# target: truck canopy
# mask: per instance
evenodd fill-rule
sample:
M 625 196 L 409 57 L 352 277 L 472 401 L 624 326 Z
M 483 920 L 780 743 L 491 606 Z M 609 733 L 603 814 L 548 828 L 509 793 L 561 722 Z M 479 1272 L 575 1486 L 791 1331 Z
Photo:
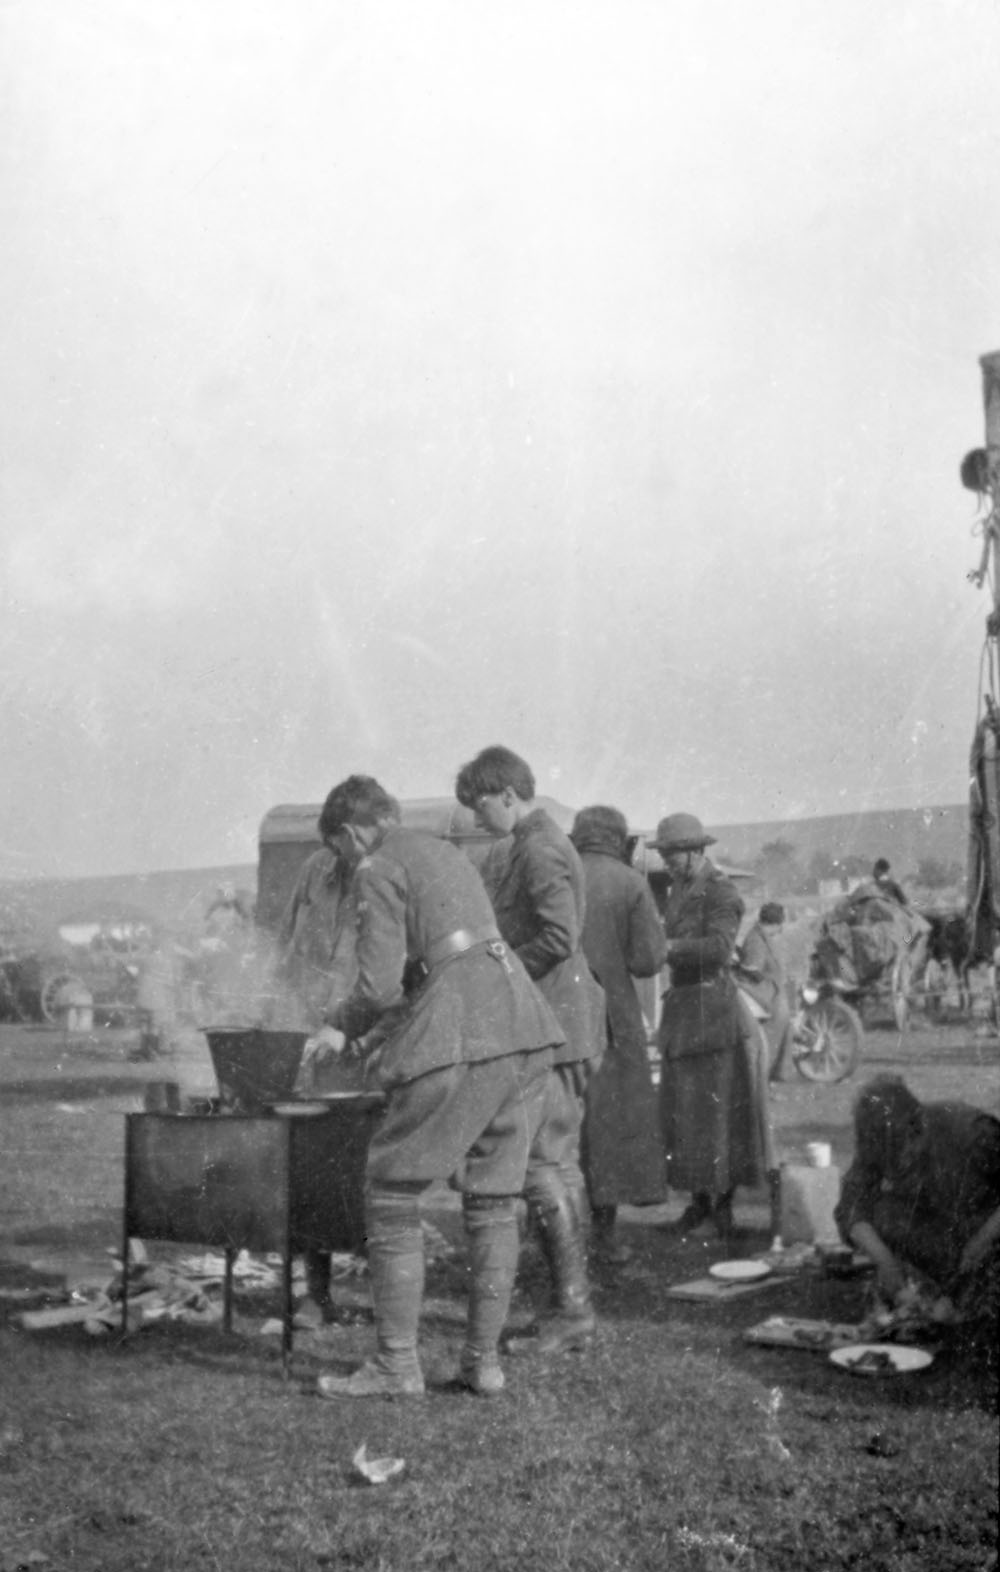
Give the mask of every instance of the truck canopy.
M 303 861 L 321 845 L 317 826 L 322 804 L 285 804 L 271 808 L 262 820 L 259 833 L 257 920 L 264 927 L 273 930 L 278 927 L 288 904 Z M 463 847 L 475 863 L 480 862 L 495 839 L 476 827 L 474 813 L 451 798 L 421 798 L 401 802 L 401 822 L 406 827 L 424 831 Z M 536 800 L 565 831 L 570 830 L 576 811 L 541 795 Z

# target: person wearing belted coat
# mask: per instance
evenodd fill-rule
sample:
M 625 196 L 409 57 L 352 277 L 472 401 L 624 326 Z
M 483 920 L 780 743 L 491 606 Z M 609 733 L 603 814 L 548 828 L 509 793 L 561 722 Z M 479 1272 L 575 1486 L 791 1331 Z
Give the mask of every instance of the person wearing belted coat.
M 664 998 L 659 1031 L 661 1054 L 660 1113 L 669 1185 L 692 1196 L 676 1227 L 683 1234 L 711 1220 L 724 1239 L 733 1231 L 732 1200 L 736 1186 L 762 1186 L 774 1167 L 766 1085 L 766 1059 L 762 1033 L 739 997 L 730 969 L 744 905 L 735 885 L 704 853 L 714 841 L 694 814 L 676 813 L 662 818 L 650 843 L 663 859 L 671 883 L 663 911 L 671 986 Z
M 536 1225 L 554 1288 L 555 1313 L 541 1320 L 533 1338 L 511 1343 L 511 1351 L 545 1354 L 584 1347 L 596 1328 L 587 1273 L 585 1234 L 586 1192 L 580 1165 L 580 1143 L 587 1079 L 602 1057 L 605 1043 L 605 1003 L 603 991 L 593 977 L 582 947 L 586 885 L 580 858 L 568 837 L 535 799 L 535 779 L 527 763 L 509 748 L 494 746 L 485 749 L 460 770 L 456 782 L 457 801 L 473 809 L 478 823 L 495 837 L 511 837 L 508 854 L 491 881 L 491 899 L 501 935 L 521 962 L 558 1019 L 565 1042 L 556 1048 L 547 1086 L 545 1113 L 529 1155 L 524 1194 Z
M 597 805 L 578 811 L 569 835 L 581 858 L 585 879 L 586 909 L 582 940 L 589 966 L 605 991 L 608 1032 L 607 1052 L 588 1081 L 581 1158 L 591 1208 L 593 1252 L 610 1265 L 627 1260 L 627 1250 L 614 1236 L 618 1204 L 649 1205 L 666 1201 L 664 1162 L 648 1048 L 648 1033 L 634 979 L 656 977 L 666 964 L 666 940 L 648 880 L 627 862 L 628 828 L 624 814 L 612 807 Z
M 320 1376 L 319 1392 L 327 1398 L 423 1393 L 424 1383 L 417 1349 L 425 1260 L 418 1198 L 429 1185 L 460 1173 L 469 1273 L 469 1306 L 458 1380 L 475 1393 L 492 1396 L 504 1386 L 497 1350 L 514 1283 L 519 1247 L 516 1201 L 523 1188 L 528 1153 L 542 1115 L 552 1049 L 563 1041 L 558 1022 L 500 937 L 488 897 L 473 864 L 449 842 L 392 822 L 392 799 L 371 776 L 351 776 L 331 791 L 320 814 L 320 833 L 355 861 L 357 981 L 348 997 L 333 1008 L 324 1032 L 326 1048 L 336 1053 L 380 1027 L 375 1078 L 386 1094 L 385 1113 L 370 1142 L 366 1170 L 366 1226 L 377 1343 L 375 1356 L 348 1377 Z M 423 981 L 403 985 L 419 967 Z

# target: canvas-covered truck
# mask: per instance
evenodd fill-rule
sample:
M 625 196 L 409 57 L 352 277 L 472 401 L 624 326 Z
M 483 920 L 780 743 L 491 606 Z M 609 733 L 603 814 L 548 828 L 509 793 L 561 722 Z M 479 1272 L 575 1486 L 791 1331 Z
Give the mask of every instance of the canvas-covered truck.
M 260 825 L 256 916 L 258 925 L 274 938 L 281 934 L 297 879 L 307 858 L 321 846 L 317 825 L 321 804 L 283 804 L 270 809 Z M 477 827 L 473 812 L 451 798 L 421 798 L 401 802 L 401 822 L 408 827 L 431 833 L 458 845 L 484 873 L 486 861 L 503 857 L 505 845 Z M 642 834 L 637 833 L 630 838 L 629 852 L 632 864 L 649 878 L 656 894 L 665 878 L 662 860 L 646 843 Z M 641 1005 L 652 1037 L 659 1013 L 659 995 L 665 979 L 637 979 L 636 983 Z M 535 799 L 565 832 L 570 831 L 576 811 L 544 795 Z
M 259 925 L 272 933 L 278 933 L 304 862 L 321 844 L 317 826 L 321 804 L 275 806 L 264 816 L 259 833 L 258 884 L 256 914 Z M 401 823 L 410 828 L 423 830 L 462 847 L 477 866 L 494 853 L 495 840 L 476 826 L 473 812 L 450 798 L 421 798 L 401 802 Z M 544 796 L 537 800 L 565 831 L 570 829 L 575 811 Z

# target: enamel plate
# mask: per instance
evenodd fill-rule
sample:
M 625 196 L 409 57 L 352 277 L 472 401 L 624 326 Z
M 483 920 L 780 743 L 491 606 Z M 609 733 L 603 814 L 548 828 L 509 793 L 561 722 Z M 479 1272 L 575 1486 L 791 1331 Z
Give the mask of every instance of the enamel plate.
M 770 1266 L 765 1261 L 744 1259 L 717 1263 L 709 1267 L 709 1275 L 718 1280 L 731 1283 L 748 1282 L 760 1279 L 770 1274 Z
M 911 1346 L 888 1344 L 852 1344 L 833 1350 L 830 1354 L 830 1360 L 840 1368 L 857 1375 L 876 1376 L 908 1373 L 925 1368 L 932 1362 L 933 1354 L 927 1350 Z

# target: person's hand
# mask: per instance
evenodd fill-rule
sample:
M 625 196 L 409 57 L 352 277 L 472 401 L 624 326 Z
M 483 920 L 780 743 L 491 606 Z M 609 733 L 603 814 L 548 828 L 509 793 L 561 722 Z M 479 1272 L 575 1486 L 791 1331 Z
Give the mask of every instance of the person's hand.
M 328 1025 L 307 1040 L 303 1052 L 302 1067 L 317 1067 L 342 1054 L 346 1046 L 347 1040 L 344 1033 Z
M 972 1273 L 980 1266 L 985 1259 L 990 1247 L 990 1239 L 983 1236 L 984 1231 L 980 1230 L 967 1241 L 960 1258 L 959 1269 L 960 1274 Z
M 879 1288 L 888 1301 L 894 1304 L 907 1286 L 904 1272 L 894 1257 L 888 1256 L 877 1263 L 877 1280 Z

